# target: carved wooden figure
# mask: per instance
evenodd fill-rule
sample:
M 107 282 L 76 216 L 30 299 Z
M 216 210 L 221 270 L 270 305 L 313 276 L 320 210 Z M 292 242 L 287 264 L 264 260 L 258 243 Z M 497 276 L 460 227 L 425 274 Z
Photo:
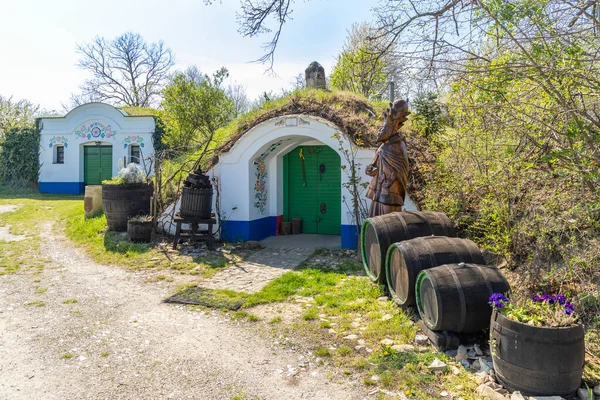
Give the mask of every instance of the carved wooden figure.
M 377 142 L 381 143 L 371 164 L 367 166 L 365 173 L 373 177 L 366 194 L 372 201 L 369 213 L 370 217 L 381 215 L 402 210 L 407 187 L 409 166 L 405 140 L 405 136 L 399 131 L 410 113 L 406 101 L 400 99 L 391 104 L 384 114 L 384 124 L 379 132 Z

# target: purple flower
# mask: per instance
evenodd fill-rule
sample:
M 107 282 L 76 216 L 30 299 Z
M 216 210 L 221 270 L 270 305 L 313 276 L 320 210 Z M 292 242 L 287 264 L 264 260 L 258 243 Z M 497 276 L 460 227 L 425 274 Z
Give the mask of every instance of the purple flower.
M 557 302 L 561 305 L 565 305 L 566 301 L 566 299 L 564 295 L 560 294 L 558 295 L 556 295 L 555 298 L 556 302 Z
M 565 314 L 569 315 L 569 316 L 573 314 L 574 310 L 574 307 L 572 303 L 565 303 L 564 306 L 564 310 Z
M 533 302 L 542 302 L 542 298 L 541 296 L 536 294 L 536 295 L 533 296 L 532 299 Z
M 496 309 L 500 309 L 504 307 L 506 303 L 510 301 L 501 293 L 495 293 L 490 296 L 488 303 L 490 305 L 494 308 Z

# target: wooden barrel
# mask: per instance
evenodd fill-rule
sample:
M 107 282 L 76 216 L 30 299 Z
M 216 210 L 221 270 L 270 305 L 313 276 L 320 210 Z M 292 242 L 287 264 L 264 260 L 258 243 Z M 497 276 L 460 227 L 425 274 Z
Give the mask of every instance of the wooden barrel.
M 118 185 L 112 184 L 102 184 L 102 199 L 105 215 L 107 220 L 108 230 L 115 231 L 127 231 L 127 222 L 130 217 L 141 215 L 148 215 L 150 212 L 150 200 L 153 194 L 153 185 L 150 183 L 137 183 L 133 184 L 122 184 Z
M 367 276 L 373 281 L 385 284 L 386 277 L 385 270 L 385 259 L 389 246 L 393 243 L 418 237 L 435 235 L 440 236 L 456 236 L 451 222 L 445 214 L 440 212 L 396 212 L 366 219 L 362 224 L 360 240 L 360 244 L 363 263 Z
M 506 279 L 496 267 L 474 264 L 461 264 L 448 264 L 421 271 L 417 277 L 415 289 L 417 307 L 422 319 L 426 326 L 433 330 L 440 331 L 467 332 L 476 332 L 489 328 L 492 309 L 488 304 L 489 298 L 493 293 L 505 293 L 509 291 L 510 287 Z
M 103 208 L 102 203 L 102 185 L 88 185 L 85 187 L 84 202 L 84 215 L 85 219 L 94 217 L 98 215 L 102 212 Z
M 180 215 L 182 218 L 205 219 L 210 219 L 211 217 L 213 190 L 212 188 L 192 188 L 184 187 L 182 192 L 180 210 Z
M 127 236 L 130 241 L 135 242 L 147 243 L 151 241 L 153 226 L 151 221 L 133 221 L 129 220 L 127 224 Z
M 292 227 L 292 226 L 291 222 L 282 222 L 281 225 L 280 231 L 281 235 L 291 235 Z
M 475 243 L 468 239 L 433 236 L 412 239 L 392 244 L 387 251 L 386 266 L 387 286 L 393 299 L 398 305 L 405 306 L 415 305 L 415 284 L 417 275 L 422 271 L 445 264 L 458 263 L 486 264 L 481 252 Z
M 490 329 L 490 344 L 496 377 L 505 388 L 511 391 L 519 390 L 523 395 L 536 396 L 547 396 L 556 395 L 569 398 L 580 387 L 585 359 L 584 328 L 580 325 L 569 327 L 541 327 L 525 324 L 508 319 L 494 310 L 492 314 Z

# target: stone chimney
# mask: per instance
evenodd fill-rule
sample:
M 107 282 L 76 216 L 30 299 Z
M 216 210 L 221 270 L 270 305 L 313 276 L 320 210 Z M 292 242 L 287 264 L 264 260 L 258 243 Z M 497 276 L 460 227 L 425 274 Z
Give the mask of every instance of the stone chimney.
M 326 89 L 326 84 L 325 73 L 324 69 L 318 62 L 314 61 L 308 67 L 305 71 L 306 88 L 311 88 Z

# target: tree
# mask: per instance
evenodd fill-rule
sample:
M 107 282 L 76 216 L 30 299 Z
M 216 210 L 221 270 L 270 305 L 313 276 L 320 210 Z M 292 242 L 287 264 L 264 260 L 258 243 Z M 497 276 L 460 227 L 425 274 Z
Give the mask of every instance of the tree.
M 227 96 L 233 101 L 234 111 L 233 117 L 236 118 L 241 115 L 249 111 L 251 107 L 251 103 L 246 93 L 246 88 L 243 84 L 235 83 L 228 86 L 225 91 Z
M 27 100 L 13 101 L 11 96 L 7 98 L 0 95 L 0 142 L 4 139 L 6 133 L 14 129 L 17 129 L 33 127 L 35 117 L 40 109 L 38 105 L 35 105 Z
M 200 150 L 199 160 L 208 154 L 215 144 L 217 130 L 231 121 L 235 113 L 234 103 L 227 95 L 222 87 L 222 83 L 228 76 L 228 69 L 222 68 L 214 73 L 212 77 L 198 73 L 198 69 L 193 67 L 185 72 L 176 73 L 163 92 L 164 99 L 161 104 L 164 109 L 167 128 L 164 139 L 165 143 L 173 149 L 184 150 L 195 148 Z
M 152 105 L 168 80 L 170 70 L 174 63 L 174 56 L 171 50 L 165 47 L 162 41 L 155 43 L 147 43 L 139 34 L 128 32 L 111 41 L 97 36 L 91 43 L 77 44 L 77 50 L 81 55 L 78 65 L 81 69 L 91 72 L 92 78 L 86 81 L 82 87 L 83 97 L 94 99 L 120 105 L 147 107 Z

